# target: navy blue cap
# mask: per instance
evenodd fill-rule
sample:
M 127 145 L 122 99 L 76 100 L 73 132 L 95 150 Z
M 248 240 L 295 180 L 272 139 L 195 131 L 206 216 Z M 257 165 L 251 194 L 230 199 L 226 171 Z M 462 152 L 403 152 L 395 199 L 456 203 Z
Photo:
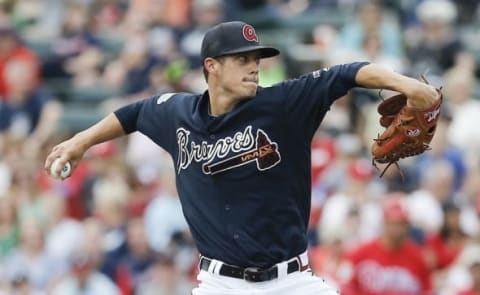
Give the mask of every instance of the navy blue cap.
M 272 47 L 260 45 L 258 37 L 252 25 L 239 21 L 221 23 L 209 29 L 206 34 L 202 42 L 201 53 L 202 60 L 208 57 L 217 57 L 232 54 L 253 51 L 258 51 L 261 58 L 265 58 L 275 56 L 280 53 L 278 49 Z

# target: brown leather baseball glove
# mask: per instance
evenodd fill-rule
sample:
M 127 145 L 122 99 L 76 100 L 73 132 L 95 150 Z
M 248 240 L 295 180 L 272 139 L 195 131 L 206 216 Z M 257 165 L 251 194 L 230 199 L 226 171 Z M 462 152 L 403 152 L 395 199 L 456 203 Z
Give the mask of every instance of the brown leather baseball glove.
M 422 109 L 407 106 L 407 97 L 402 94 L 395 95 L 383 101 L 378 107 L 377 111 L 381 115 L 380 124 L 387 129 L 374 140 L 371 149 L 372 157 L 372 162 L 375 167 L 377 163 L 388 163 L 380 176 L 381 178 L 392 163 L 398 166 L 398 161 L 403 158 L 409 157 L 423 153 L 425 150 L 430 149 L 429 145 L 434 135 L 441 108 L 442 100 L 442 96 L 441 89 L 437 89 L 440 97 L 432 106 Z

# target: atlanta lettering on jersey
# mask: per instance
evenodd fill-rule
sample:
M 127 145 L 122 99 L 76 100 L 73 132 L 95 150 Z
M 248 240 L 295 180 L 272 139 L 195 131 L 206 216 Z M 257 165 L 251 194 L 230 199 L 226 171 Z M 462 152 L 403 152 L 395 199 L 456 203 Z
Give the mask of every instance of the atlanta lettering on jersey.
M 251 125 L 248 125 L 243 132 L 236 132 L 232 137 L 228 136 L 224 138 L 219 139 L 214 143 L 209 144 L 205 140 L 198 144 L 194 140 L 190 141 L 190 131 L 183 128 L 178 128 L 176 132 L 179 150 L 178 155 L 177 166 L 178 174 L 182 170 L 187 169 L 193 161 L 198 162 L 203 162 L 202 169 L 203 173 L 212 175 L 218 173 L 237 167 L 245 165 L 251 162 L 256 162 L 258 170 L 267 170 L 279 163 L 281 159 L 277 143 L 271 141 L 266 132 L 260 129 L 257 130 L 256 137 L 254 138 Z M 226 158 L 229 154 L 234 155 Z

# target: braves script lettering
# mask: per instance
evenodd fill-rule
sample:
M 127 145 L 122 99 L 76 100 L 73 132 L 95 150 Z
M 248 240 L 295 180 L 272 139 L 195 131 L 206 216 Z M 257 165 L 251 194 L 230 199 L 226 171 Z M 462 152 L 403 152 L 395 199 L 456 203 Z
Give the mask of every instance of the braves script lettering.
M 213 144 L 209 144 L 204 141 L 198 144 L 194 141 L 190 141 L 190 131 L 183 128 L 178 128 L 176 132 L 177 136 L 177 142 L 179 148 L 177 166 L 178 173 L 183 170 L 188 168 L 192 161 L 209 163 L 216 159 L 221 159 L 226 157 L 231 152 L 237 153 L 249 150 L 253 148 L 255 143 L 253 134 L 252 133 L 252 126 L 248 125 L 243 132 L 237 132 L 231 137 L 228 136 L 218 140 Z
M 266 132 L 259 128 L 254 138 L 252 131 L 252 126 L 248 125 L 243 132 L 237 132 L 231 137 L 228 136 L 217 140 L 214 144 L 210 144 L 205 141 L 198 144 L 194 141 L 190 141 L 190 131 L 183 128 L 177 129 L 177 139 L 179 150 L 177 165 L 178 174 L 183 169 L 187 169 L 193 161 L 198 162 L 202 162 L 202 170 L 204 174 L 213 175 L 254 162 L 259 171 L 265 171 L 275 166 L 281 161 L 281 157 L 277 143 L 270 140 Z

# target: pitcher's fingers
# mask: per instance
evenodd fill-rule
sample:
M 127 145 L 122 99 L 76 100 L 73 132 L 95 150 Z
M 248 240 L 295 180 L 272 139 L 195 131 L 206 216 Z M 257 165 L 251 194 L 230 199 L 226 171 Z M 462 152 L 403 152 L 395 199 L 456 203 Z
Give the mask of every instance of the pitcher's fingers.
M 56 151 L 52 151 L 47 157 L 45 161 L 44 168 L 48 173 L 53 162 L 56 158 L 60 157 L 60 151 L 57 149 Z
M 60 175 L 61 172 L 64 167 L 69 160 L 69 159 L 68 155 L 64 153 L 58 158 L 59 160 L 58 164 L 55 168 L 54 174 L 55 173 L 56 175 Z

